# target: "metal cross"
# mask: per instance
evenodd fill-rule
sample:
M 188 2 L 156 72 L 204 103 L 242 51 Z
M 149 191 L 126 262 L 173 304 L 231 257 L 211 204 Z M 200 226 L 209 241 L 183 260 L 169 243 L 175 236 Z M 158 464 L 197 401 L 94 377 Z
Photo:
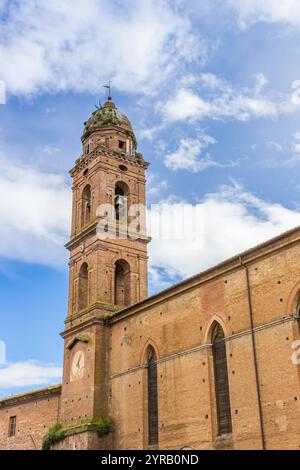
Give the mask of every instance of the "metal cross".
M 108 89 L 108 99 L 111 99 L 111 79 L 110 81 L 109 79 L 108 84 L 102 86 Z

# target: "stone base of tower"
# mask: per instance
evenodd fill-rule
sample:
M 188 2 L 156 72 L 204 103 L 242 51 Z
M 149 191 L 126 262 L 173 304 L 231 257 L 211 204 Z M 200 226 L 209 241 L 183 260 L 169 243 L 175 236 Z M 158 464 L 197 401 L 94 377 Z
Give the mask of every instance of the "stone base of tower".
M 64 439 L 52 444 L 51 449 L 52 450 L 112 450 L 113 446 L 112 432 L 104 436 L 99 436 L 96 430 L 91 426 L 85 426 L 87 425 L 76 428 L 76 430 L 67 431 Z

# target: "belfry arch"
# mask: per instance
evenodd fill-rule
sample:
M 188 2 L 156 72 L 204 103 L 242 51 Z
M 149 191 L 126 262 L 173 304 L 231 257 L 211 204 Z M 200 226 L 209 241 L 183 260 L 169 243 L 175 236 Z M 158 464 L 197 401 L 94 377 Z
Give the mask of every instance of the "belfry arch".
M 84 188 L 82 192 L 82 201 L 81 222 L 81 226 L 83 226 L 89 223 L 91 219 L 91 187 L 88 183 Z
M 115 186 L 115 199 L 114 203 L 115 209 L 115 215 L 117 223 L 127 223 L 128 211 L 129 188 L 126 183 L 122 181 L 118 181 Z
M 128 262 L 122 259 L 116 261 L 115 265 L 114 286 L 115 290 L 114 301 L 115 305 L 125 306 L 130 305 L 131 301 L 131 273 L 130 266 Z
M 79 273 L 79 277 L 78 296 L 78 310 L 80 310 L 84 308 L 88 305 L 88 265 L 85 261 L 81 266 Z

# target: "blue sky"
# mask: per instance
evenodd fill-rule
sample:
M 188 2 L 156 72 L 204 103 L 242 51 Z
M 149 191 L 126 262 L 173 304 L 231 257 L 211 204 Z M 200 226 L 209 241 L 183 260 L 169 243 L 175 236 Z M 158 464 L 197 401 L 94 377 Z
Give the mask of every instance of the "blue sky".
M 85 121 L 98 101 L 104 102 L 106 92 L 102 85 L 111 78 L 115 103 L 130 119 L 135 130 L 140 150 L 151 164 L 148 174 L 148 203 L 151 216 L 151 204 L 163 202 L 171 213 L 176 216 L 182 203 L 192 204 L 202 213 L 204 229 L 192 240 L 153 240 L 150 249 L 150 293 L 154 292 L 300 223 L 300 186 L 298 177 L 300 164 L 300 5 L 296 0 L 236 0 L 110 1 L 106 0 L 68 1 L 0 0 L 0 98 L 5 86 L 6 100 L 0 107 L 0 281 L 1 317 L 0 340 L 5 341 L 7 350 L 7 364 L 0 367 L 0 397 L 59 381 L 62 358 L 62 341 L 60 337 L 66 312 L 68 275 L 66 251 L 63 247 L 69 236 L 71 202 L 69 170 L 81 152 L 80 138 Z

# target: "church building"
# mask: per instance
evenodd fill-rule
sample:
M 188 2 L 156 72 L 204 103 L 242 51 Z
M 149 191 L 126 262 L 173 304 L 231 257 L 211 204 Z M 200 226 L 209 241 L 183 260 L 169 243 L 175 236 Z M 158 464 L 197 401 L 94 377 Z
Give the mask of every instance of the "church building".
M 70 251 L 69 274 L 69 303 L 63 331 L 64 355 L 62 384 L 6 398 L 0 400 L 0 449 L 153 449 L 300 449 L 300 227 L 296 228 L 219 264 L 150 297 L 147 292 L 147 247 L 149 242 L 143 210 L 146 203 L 146 172 L 148 164 L 137 150 L 137 142 L 130 122 L 109 97 L 106 103 L 94 112 L 85 124 L 82 139 L 83 153 L 71 170 L 73 201 L 71 235 L 66 247 Z M 138 224 L 132 211 L 131 207 L 140 207 Z

